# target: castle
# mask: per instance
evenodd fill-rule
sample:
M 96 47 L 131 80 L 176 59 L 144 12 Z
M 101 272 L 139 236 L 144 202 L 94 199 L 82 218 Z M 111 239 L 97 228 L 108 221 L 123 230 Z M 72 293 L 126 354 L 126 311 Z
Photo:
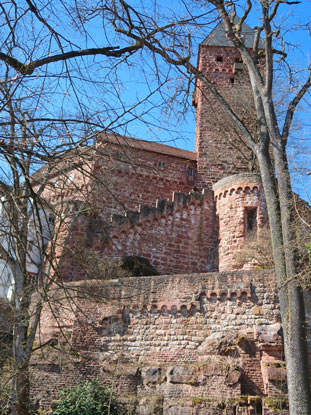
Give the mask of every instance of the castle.
M 64 227 L 59 227 L 58 270 L 66 286 L 54 290 L 51 296 L 55 302 L 44 308 L 42 315 L 40 341 L 52 341 L 59 346 L 34 355 L 31 367 L 33 379 L 32 394 L 42 408 L 47 408 L 61 387 L 73 384 L 79 379 L 99 377 L 104 384 L 113 384 L 114 389 L 130 410 L 138 414 L 195 415 L 260 415 L 286 414 L 286 382 L 278 298 L 272 270 L 258 270 L 254 260 L 237 266 L 236 254 L 242 250 L 249 235 L 260 234 L 267 224 L 267 214 L 262 185 L 253 156 L 232 124 L 205 86 L 197 79 L 193 103 L 196 108 L 195 153 L 156 143 L 105 133 L 99 135 L 95 148 L 85 150 L 61 164 L 53 182 L 42 194 L 52 205 L 62 204 L 65 198 L 72 214 Z M 225 37 L 223 26 L 219 24 L 199 47 L 198 66 L 218 88 L 251 131 L 257 131 L 248 77 L 239 54 Z M 147 259 L 157 275 L 121 278 L 111 264 L 123 257 Z M 252 31 L 245 23 L 242 30 L 247 46 L 251 47 Z M 263 61 L 257 63 L 264 70 Z

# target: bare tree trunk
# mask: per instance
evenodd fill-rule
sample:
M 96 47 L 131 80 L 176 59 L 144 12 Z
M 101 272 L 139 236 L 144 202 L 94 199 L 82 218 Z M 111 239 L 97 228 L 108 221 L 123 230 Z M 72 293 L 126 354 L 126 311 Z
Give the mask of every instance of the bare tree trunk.
M 304 305 L 301 288 L 297 284 L 295 277 L 296 273 L 295 252 L 296 243 L 292 220 L 290 183 L 288 179 L 288 170 L 286 162 L 280 163 L 280 160 L 275 160 L 279 173 L 278 181 L 279 195 L 278 199 L 269 160 L 269 153 L 266 151 L 257 153 L 267 205 L 274 257 L 276 278 L 278 286 L 281 315 L 284 333 L 284 343 L 286 363 L 290 413 L 292 415 L 311 415 L 311 401 L 308 369 Z
M 293 214 L 292 193 L 290 182 L 289 172 L 285 149 L 281 152 L 276 149 L 274 151 L 275 162 L 278 178 L 279 199 L 282 219 L 281 223 L 282 227 L 287 279 L 279 288 L 279 294 L 281 306 L 283 328 L 284 332 L 284 342 L 286 363 L 290 413 L 292 415 L 304 415 L 311 414 L 311 398 L 308 369 L 308 358 L 307 341 L 305 325 L 306 325 L 303 295 L 302 290 L 296 278 L 297 272 L 297 245 Z
M 16 367 L 16 364 L 14 370 L 15 371 L 13 381 L 13 392 L 14 390 L 13 396 L 12 411 L 12 415 L 28 415 L 30 412 L 30 403 L 29 396 L 30 386 L 29 379 L 28 362 L 22 367 Z
M 13 397 L 12 408 L 12 415 L 28 415 L 30 412 L 30 399 L 29 394 L 30 390 L 29 373 L 29 357 L 26 352 L 29 323 L 28 312 L 30 301 L 30 291 L 28 286 L 27 288 L 27 278 L 23 273 L 20 266 L 16 263 L 14 268 L 15 272 L 15 299 L 14 321 L 13 344 L 13 370 L 12 393 Z

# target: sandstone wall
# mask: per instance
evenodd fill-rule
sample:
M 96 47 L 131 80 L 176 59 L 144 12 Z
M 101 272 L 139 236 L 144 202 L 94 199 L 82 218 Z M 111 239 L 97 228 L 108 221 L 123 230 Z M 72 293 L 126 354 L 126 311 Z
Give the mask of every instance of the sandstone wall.
M 245 173 L 225 178 L 216 183 L 213 187 L 215 195 L 216 213 L 218 217 L 219 225 L 219 270 L 222 271 L 242 268 L 240 262 L 243 258 L 238 258 L 241 251 L 247 249 L 248 244 L 259 238 L 264 227 L 268 225 L 267 209 L 261 180 L 259 175 L 249 173 Z M 258 267 L 258 262 L 250 254 L 250 259 L 245 253 L 245 258 L 244 269 L 250 269 Z M 260 254 L 257 254 L 258 259 Z M 263 241 L 264 244 L 268 242 Z
M 114 215 L 111 222 L 107 223 L 89 216 L 79 215 L 73 222 L 67 244 L 65 256 L 61 259 L 61 275 L 64 280 L 78 280 L 98 277 L 100 270 L 95 270 L 94 263 L 103 264 L 104 258 L 111 258 L 116 259 L 126 255 L 143 257 L 148 259 L 159 273 L 164 274 L 203 272 L 217 270 L 218 264 L 217 248 L 218 234 L 213 197 L 213 193 L 206 189 L 203 193 L 197 192 L 192 192 L 188 194 L 174 192 L 172 201 L 158 199 L 156 208 L 142 207 L 139 212 L 128 212 L 126 216 Z
M 91 148 L 86 151 L 75 154 L 69 159 L 53 167 L 53 171 L 49 173 L 50 177 L 42 195 L 46 200 L 55 206 L 62 206 L 69 201 L 76 201 L 83 202 L 86 208 L 94 214 L 100 215 L 103 220 L 109 220 L 113 213 L 124 213 L 128 210 L 137 210 L 140 205 L 155 206 L 157 197 L 164 199 L 170 198 L 173 191 L 188 192 L 194 187 L 196 179 L 196 155 L 192 152 L 154 143 L 150 143 L 151 147 L 159 148 L 162 153 L 139 147 L 141 140 L 129 139 L 132 146 L 122 144 L 110 143 L 100 144 L 95 148 Z M 41 183 L 49 175 L 43 171 L 38 179 Z M 166 150 L 169 154 L 164 154 Z
M 270 398 L 283 399 L 284 374 L 280 381 L 280 370 L 282 359 L 278 324 L 280 316 L 273 276 L 268 272 L 227 272 L 219 274 L 215 273 L 171 276 L 146 277 L 107 281 L 83 281 L 69 284 L 66 293 L 61 290 L 55 291 L 53 312 L 47 307 L 42 316 L 40 340 L 46 341 L 52 338 L 66 354 L 47 349 L 37 354 L 32 360 L 33 393 L 40 401 L 41 406 L 45 407 L 55 398 L 60 387 L 70 385 L 83 378 L 100 377 L 104 383 L 114 385 L 115 390 L 123 400 L 139 414 L 249 414 L 262 414 L 263 406 L 270 413 L 260 397 L 269 392 L 269 384 L 274 385 L 274 391 Z M 271 371 L 263 370 L 269 360 L 269 365 L 279 377 L 277 381 L 271 382 Z
M 229 117 L 217 102 L 206 86 L 199 79 L 196 85 L 194 103 L 196 107 L 196 145 L 195 150 L 198 155 L 198 180 L 205 186 L 210 186 L 224 177 L 234 174 L 247 171 L 254 167 L 254 159 L 243 137 Z M 257 126 L 249 80 L 247 73 L 241 62 L 241 57 L 238 51 L 230 47 L 200 45 L 198 60 L 198 67 L 218 89 L 221 94 L 246 126 L 252 133 L 256 133 Z
M 95 179 L 92 186 L 91 206 L 98 209 L 98 213 L 101 218 L 105 220 L 109 219 L 112 213 L 124 214 L 126 209 L 133 210 L 138 210 L 140 205 L 156 206 L 156 198 L 165 199 L 169 199 L 174 191 L 183 192 L 188 192 L 194 187 L 196 179 L 196 162 L 194 153 L 188 152 L 193 159 L 180 158 L 173 155 L 163 154 L 145 150 L 138 148 L 126 146 L 121 146 L 110 144 L 106 144 L 98 150 L 100 157 L 97 158 L 94 168 Z M 189 169 L 193 170 L 190 176 Z
M 174 193 L 188 192 L 193 189 L 196 181 L 196 157 L 195 153 L 141 140 L 127 139 L 121 143 L 101 143 L 95 148 L 79 152 L 69 159 L 59 163 L 49 175 L 43 171 L 37 178 L 38 182 L 47 180 L 42 196 L 53 207 L 55 214 L 55 222 L 54 235 L 57 266 L 64 279 L 94 278 L 92 267 L 87 267 L 97 254 L 105 253 L 114 258 L 126 255 L 138 255 L 148 257 L 162 273 L 178 272 L 182 269 L 188 272 L 206 271 L 215 269 L 211 264 L 212 251 L 215 246 L 216 231 L 211 238 L 214 227 L 213 218 L 213 201 L 211 195 L 205 196 L 205 202 L 194 200 L 185 208 L 182 202 L 179 210 L 173 208 L 178 205 L 169 200 Z M 192 244 L 196 245 L 198 254 L 190 259 L 190 254 L 193 250 Z M 85 251 L 81 257 L 81 251 L 87 249 L 91 251 L 89 258 L 85 258 Z M 166 237 L 166 245 L 160 249 L 163 237 Z M 202 232 L 199 228 L 198 217 L 202 223 Z M 195 229 L 189 229 L 191 220 Z M 190 221 L 189 217 L 192 211 L 194 213 Z M 132 223 L 139 216 L 139 222 Z M 129 226 L 125 223 L 129 217 Z M 176 236 L 175 240 L 169 230 Z M 118 221 L 117 214 L 122 216 Z M 155 211 L 154 217 L 149 216 Z M 164 203 L 166 209 L 161 209 Z M 203 240 L 207 248 L 203 247 Z M 78 265 L 75 260 L 81 261 Z

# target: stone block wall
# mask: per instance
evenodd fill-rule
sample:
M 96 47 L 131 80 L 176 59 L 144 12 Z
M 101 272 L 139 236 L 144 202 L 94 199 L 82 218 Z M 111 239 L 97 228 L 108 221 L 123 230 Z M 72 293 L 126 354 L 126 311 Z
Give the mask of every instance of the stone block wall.
M 197 176 L 196 169 L 196 154 L 191 152 L 161 145 L 128 138 L 122 143 L 99 142 L 96 148 L 88 149 L 56 165 L 53 171 L 38 174 L 37 181 L 47 180 L 42 196 L 55 212 L 54 242 L 56 262 L 63 279 L 93 278 L 91 268 L 84 272 L 87 261 L 78 254 L 85 248 L 93 251 L 91 255 L 93 261 L 94 255 L 106 253 L 112 257 L 134 254 L 144 256 L 153 261 L 160 272 L 179 272 L 183 263 L 187 262 L 186 272 L 195 272 L 213 270 L 211 264 L 212 246 L 216 236 L 210 237 L 214 225 L 211 221 L 213 213 L 213 201 L 211 196 L 205 196 L 205 203 L 192 199 L 191 206 L 181 207 L 179 211 L 169 212 L 169 200 L 173 193 L 190 192 L 195 186 Z M 186 233 L 189 229 L 190 223 L 186 224 L 184 230 L 181 225 L 190 221 L 189 216 L 195 210 L 193 217 L 194 227 L 198 232 L 198 216 L 202 223 L 202 231 L 196 234 L 192 231 L 188 242 Z M 123 219 L 138 217 L 141 211 L 141 221 L 134 227 L 120 226 Z M 166 245 L 156 254 L 155 249 L 162 237 L 167 237 Z M 190 252 L 195 242 L 198 253 L 190 260 Z M 71 261 L 78 258 L 84 262 L 84 267 L 76 266 Z M 168 227 L 178 237 L 173 241 L 168 232 Z M 166 203 L 166 210 L 156 209 L 159 203 Z M 154 218 L 146 217 L 147 212 L 157 211 Z M 203 252 L 203 239 L 207 237 L 207 249 Z M 107 231 L 115 229 L 107 243 Z M 171 263 L 180 261 L 178 269 Z M 135 245 L 130 246 L 129 239 L 135 240 Z M 120 222 L 115 215 L 124 215 Z M 182 216 L 179 221 L 178 215 L 186 215 L 186 219 Z M 189 245 L 183 254 L 182 248 Z M 110 219 L 114 215 L 113 223 Z
M 93 214 L 99 214 L 102 220 L 109 220 L 113 213 L 123 214 L 128 210 L 137 210 L 140 205 L 155 206 L 157 197 L 163 199 L 171 198 L 173 191 L 188 192 L 192 190 L 195 185 L 197 175 L 196 170 L 196 153 L 154 143 L 145 142 L 145 148 L 140 147 L 142 140 L 127 138 L 125 143 L 105 143 L 99 142 L 97 146 L 73 155 L 70 159 L 60 163 L 54 167 L 52 172 L 43 172 L 37 177 L 41 183 L 49 176 L 42 197 L 54 206 L 62 208 L 66 202 L 77 201 L 84 204 L 84 209 L 88 209 Z M 120 136 L 120 141 L 126 138 Z M 157 151 L 152 151 L 154 147 Z
M 155 269 L 162 274 L 186 273 L 212 271 L 217 269 L 217 252 L 218 234 L 213 197 L 213 192 L 206 190 L 202 192 L 192 192 L 188 194 L 174 192 L 172 201 L 157 199 L 157 205 L 154 209 L 147 206 L 141 208 L 139 212 L 129 211 L 126 216 L 114 215 L 111 223 L 106 223 L 92 217 L 79 215 L 72 225 L 66 248 L 66 253 L 61 262 L 61 275 L 64 280 L 75 280 L 98 277 L 95 275 L 91 275 L 92 263 L 100 264 L 103 258 L 109 258 L 116 259 L 126 255 L 143 257 L 148 259 Z
M 139 148 L 139 139 L 135 147 L 108 143 L 100 145 L 97 150 L 98 154 L 94 168 L 94 175 L 96 180 L 93 180 L 90 204 L 93 208 L 97 209 L 102 220 L 109 220 L 112 214 L 125 214 L 126 210 L 138 210 L 140 205 L 156 206 L 156 198 L 169 199 L 174 191 L 181 192 L 189 192 L 195 186 L 196 176 L 196 157 L 195 153 L 183 151 L 187 153 L 184 157 L 177 157 L 176 155 L 164 154 L 167 146 L 160 146 L 163 152 L 159 153 Z
M 215 195 L 216 211 L 219 223 L 219 271 L 238 269 L 241 267 L 238 260 L 237 255 L 241 253 L 241 249 L 247 249 L 248 239 L 259 238 L 264 227 L 268 225 L 267 208 L 260 176 L 249 173 L 245 173 L 225 178 L 216 183 L 213 187 Z M 259 264 L 252 258 L 249 262 L 244 264 L 244 269 L 255 269 Z
M 269 376 L 264 377 L 261 367 L 265 366 L 263 350 L 271 365 L 282 365 L 282 354 L 281 339 L 278 333 L 280 315 L 275 284 L 271 272 L 235 272 L 132 278 L 107 281 L 84 281 L 67 284 L 66 291 L 60 289 L 54 292 L 52 307 L 46 307 L 42 315 L 40 341 L 44 342 L 52 338 L 58 342 L 58 350 L 64 349 L 64 354 L 49 348 L 35 355 L 32 362 L 33 394 L 44 409 L 56 398 L 59 388 L 73 384 L 79 380 L 98 376 L 104 384 L 113 384 L 115 390 L 123 401 L 138 414 L 203 414 L 207 415 L 224 414 L 263 414 L 266 406 L 264 397 L 269 391 Z M 263 328 L 274 333 L 269 342 Z M 278 397 L 284 397 L 284 392 L 280 389 Z
M 196 143 L 195 150 L 198 155 L 198 180 L 205 186 L 211 187 L 215 182 L 229 175 L 253 170 L 256 166 L 254 158 L 243 137 L 234 124 L 202 81 L 197 80 L 194 101 L 196 108 Z M 243 66 L 239 52 L 232 47 L 208 46 L 201 44 L 199 50 L 198 67 L 207 77 L 209 81 L 216 85 L 219 92 L 226 100 L 232 109 L 252 134 L 256 134 L 257 126 L 249 80 L 246 71 Z M 259 62 L 259 66 L 263 66 L 264 62 Z

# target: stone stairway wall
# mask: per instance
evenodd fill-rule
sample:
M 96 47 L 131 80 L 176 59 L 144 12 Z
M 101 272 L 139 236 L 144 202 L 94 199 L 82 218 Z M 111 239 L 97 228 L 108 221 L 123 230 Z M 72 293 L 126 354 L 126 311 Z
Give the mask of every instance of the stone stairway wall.
M 74 221 L 71 228 L 67 246 L 67 253 L 62 260 L 62 277 L 66 280 L 75 280 L 95 278 L 101 278 L 99 266 L 93 272 L 91 264 L 100 263 L 103 269 L 110 264 L 104 262 L 110 259 L 115 260 L 124 256 L 137 256 L 147 258 L 155 269 L 161 274 L 204 272 L 217 270 L 217 250 L 218 232 L 215 217 L 215 210 L 212 191 L 206 189 L 201 192 L 193 191 L 189 193 L 174 192 L 171 200 L 157 199 L 156 207 L 141 206 L 139 211 L 127 211 L 126 215 L 113 215 L 110 222 L 104 222 L 98 217 L 79 215 Z M 96 276 L 91 274 L 96 272 Z

